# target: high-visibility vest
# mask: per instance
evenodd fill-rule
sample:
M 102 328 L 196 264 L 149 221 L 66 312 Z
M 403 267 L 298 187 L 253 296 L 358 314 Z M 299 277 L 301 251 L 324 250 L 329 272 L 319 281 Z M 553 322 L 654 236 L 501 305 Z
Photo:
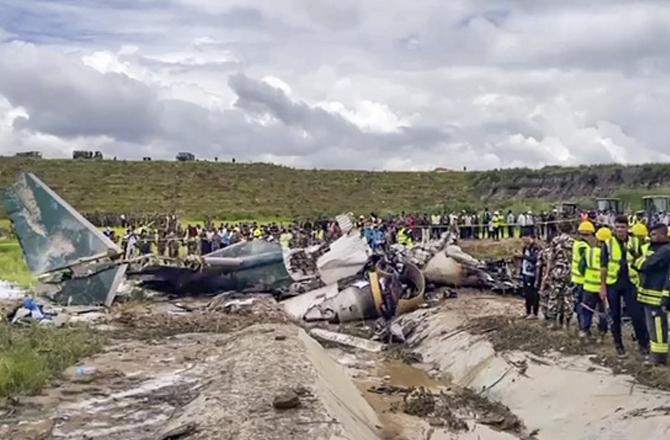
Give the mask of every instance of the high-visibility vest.
M 253 234 L 255 238 L 259 238 L 262 237 L 263 233 L 263 230 L 260 228 L 256 228 Z
M 573 243 L 572 252 L 571 275 L 571 282 L 578 285 L 584 285 L 584 273 L 582 273 L 581 263 L 584 258 L 589 247 L 588 243 L 582 240 L 575 240 Z
M 493 216 L 493 220 L 492 222 L 494 227 L 500 227 L 502 223 L 502 219 L 499 215 L 495 215 Z
M 616 238 L 612 237 L 606 244 L 608 251 L 609 257 L 607 269 L 608 270 L 607 279 L 607 284 L 611 285 L 616 283 L 621 266 L 621 261 L 624 257 L 624 253 L 625 249 L 623 249 Z
M 627 256 L 629 271 L 629 278 L 631 282 L 635 287 L 639 287 L 640 283 L 640 277 L 639 273 L 635 264 L 635 256 L 641 256 L 643 251 L 642 246 L 643 246 L 643 242 L 640 238 L 635 236 L 631 236 L 628 240 L 627 247 Z
M 588 247 L 586 251 L 586 269 L 584 275 L 584 282 L 583 287 L 585 292 L 596 293 L 600 293 L 601 281 L 601 251 L 600 244 Z
M 396 237 L 396 241 L 400 244 L 407 246 L 411 246 L 412 245 L 412 241 L 411 237 L 406 229 L 407 228 L 400 228 L 397 233 Z
M 637 290 L 637 298 L 638 302 L 645 304 L 657 306 L 662 305 L 664 298 L 668 296 L 668 290 L 664 287 L 660 289 L 655 288 L 645 287 L 645 282 L 644 277 L 640 277 L 640 284 Z M 642 245 L 643 253 L 641 257 L 636 260 L 635 265 L 638 270 L 640 268 L 648 258 L 655 253 L 648 243 Z

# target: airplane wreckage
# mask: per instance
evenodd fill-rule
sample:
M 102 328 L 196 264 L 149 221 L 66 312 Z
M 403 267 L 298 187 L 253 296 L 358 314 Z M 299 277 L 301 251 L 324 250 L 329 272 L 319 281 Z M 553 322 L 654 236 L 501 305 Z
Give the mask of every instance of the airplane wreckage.
M 447 233 L 437 240 L 407 248 L 396 244 L 381 254 L 372 251 L 348 215 L 336 217 L 344 235 L 331 243 L 304 249 L 290 249 L 275 241 L 254 240 L 241 242 L 199 257 L 173 258 L 151 254 L 127 259 L 120 248 L 32 173 L 23 173 L 5 193 L 4 207 L 12 222 L 29 268 L 47 289 L 47 295 L 62 305 L 111 305 L 122 284 L 136 284 L 143 288 L 174 295 L 214 294 L 228 291 L 249 292 L 278 292 L 286 310 L 293 318 L 310 321 L 342 322 L 374 318 L 390 314 L 396 316 L 415 309 L 424 302 L 427 284 L 461 287 L 470 286 L 505 291 L 518 290 L 518 284 L 504 264 L 488 266 L 462 252 Z

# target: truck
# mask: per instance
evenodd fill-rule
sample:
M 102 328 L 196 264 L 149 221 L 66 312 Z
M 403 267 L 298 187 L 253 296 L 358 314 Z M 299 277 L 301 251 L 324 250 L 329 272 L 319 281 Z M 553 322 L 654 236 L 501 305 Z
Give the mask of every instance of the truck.
M 176 156 L 176 160 L 179 161 L 185 162 L 186 161 L 194 161 L 196 156 L 192 153 L 188 152 L 179 152 Z
M 85 150 L 75 150 L 72 154 L 72 158 L 75 159 L 85 159 L 89 160 L 92 159 L 101 160 L 103 159 L 103 155 L 101 151 L 94 151 L 96 152 Z
M 41 159 L 42 157 L 42 153 L 38 151 L 26 151 L 24 152 L 19 152 L 15 154 L 15 157 L 28 158 Z

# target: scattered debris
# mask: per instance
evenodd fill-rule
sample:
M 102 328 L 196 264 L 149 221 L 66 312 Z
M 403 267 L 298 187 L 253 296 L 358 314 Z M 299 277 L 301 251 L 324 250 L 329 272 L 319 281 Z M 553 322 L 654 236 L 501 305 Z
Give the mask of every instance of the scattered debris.
M 54 313 L 46 312 L 41 304 L 38 303 L 34 298 L 26 297 L 22 302 L 21 306 L 16 310 L 11 320 L 11 324 L 24 323 L 28 323 L 31 321 L 39 322 L 43 324 L 51 323 L 52 318 L 56 315 Z
M 163 434 L 159 437 L 159 440 L 177 440 L 190 435 L 196 432 L 197 428 L 197 424 L 192 422 L 182 425 L 167 432 Z
M 480 424 L 492 426 L 501 431 L 521 433 L 526 429 L 520 419 L 516 416 L 504 405 L 486 399 L 467 389 L 455 388 L 445 391 L 433 392 L 423 387 L 417 387 L 408 391 L 402 400 L 402 411 L 407 414 L 427 419 L 431 426 L 445 426 L 454 431 L 466 431 L 470 429 L 467 421 L 471 420 Z
M 364 339 L 340 333 L 337 333 L 318 328 L 310 329 L 310 335 L 321 341 L 323 341 L 351 347 L 371 352 L 378 353 L 384 350 L 385 345 L 379 342 Z
M 285 390 L 279 394 L 274 397 L 273 402 L 273 406 L 275 409 L 282 410 L 292 409 L 296 408 L 300 406 L 300 399 L 297 393 L 292 390 Z

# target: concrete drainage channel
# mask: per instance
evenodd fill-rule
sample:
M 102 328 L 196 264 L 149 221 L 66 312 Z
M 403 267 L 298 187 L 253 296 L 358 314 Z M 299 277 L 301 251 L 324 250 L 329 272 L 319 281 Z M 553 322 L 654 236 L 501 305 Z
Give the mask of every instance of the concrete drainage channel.
M 470 320 L 486 314 L 511 316 L 516 312 L 517 302 L 506 302 L 497 297 L 475 297 L 449 302 L 441 309 L 415 312 L 403 318 L 421 322 L 406 347 L 423 362 L 416 365 L 399 367 L 396 360 L 375 361 L 368 355 L 334 353 L 335 357 L 348 366 L 370 404 L 381 412 L 380 419 L 386 423 L 386 437 L 409 440 L 440 439 L 503 439 L 522 438 L 551 439 L 670 439 L 670 393 L 641 385 L 631 376 L 613 374 L 611 370 L 597 365 L 585 355 L 565 355 L 548 350 L 543 356 L 522 351 L 496 351 L 487 335 L 469 331 Z

